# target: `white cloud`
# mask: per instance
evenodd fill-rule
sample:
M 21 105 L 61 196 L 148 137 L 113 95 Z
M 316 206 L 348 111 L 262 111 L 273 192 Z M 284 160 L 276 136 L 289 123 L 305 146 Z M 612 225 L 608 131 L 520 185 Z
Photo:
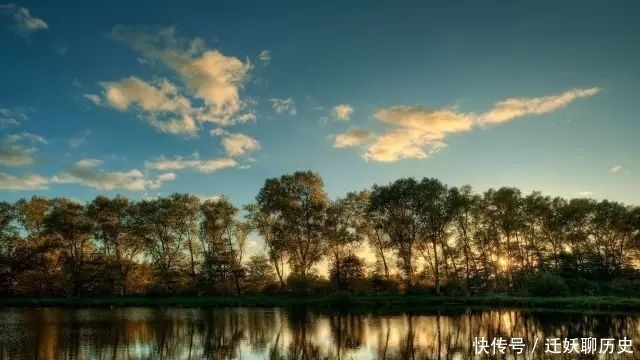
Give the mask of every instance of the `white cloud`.
M 155 189 L 159 187 L 165 182 L 175 179 L 175 175 L 163 174 L 153 180 L 147 180 L 141 171 L 137 169 L 133 169 L 125 172 L 109 172 L 100 168 L 103 162 L 102 160 L 94 159 L 82 159 L 74 164 L 70 169 L 52 178 L 50 182 L 57 183 L 72 183 L 101 190 L 112 190 L 117 188 L 121 188 L 132 191 L 143 191 L 148 188 Z
M 384 127 L 388 128 L 380 134 L 373 136 L 373 140 L 367 147 L 363 156 L 367 160 L 383 162 L 394 162 L 404 158 L 414 158 L 423 159 L 447 146 L 444 139 L 451 134 L 470 131 L 474 128 L 490 124 L 496 124 L 506 122 L 530 114 L 538 114 L 549 113 L 565 107 L 573 101 L 579 98 L 593 96 L 599 92 L 598 88 L 574 89 L 566 91 L 561 94 L 536 98 L 520 99 L 509 99 L 497 102 L 491 110 L 480 115 L 460 112 L 456 109 L 440 109 L 430 110 L 419 107 L 403 106 L 395 106 L 378 110 L 374 115 Z M 341 147 L 355 146 L 360 145 L 360 140 L 352 138 L 350 132 L 334 136 L 334 147 Z M 344 136 L 338 139 L 340 135 Z M 363 132 L 360 137 L 364 136 Z
M 228 156 L 233 157 L 241 155 L 251 151 L 256 150 L 260 148 L 260 143 L 255 139 L 246 135 L 239 133 L 234 133 L 236 134 L 231 134 L 222 140 L 222 144 L 224 147 Z
M 581 191 L 575 194 L 578 196 L 583 197 L 587 197 L 592 195 L 592 192 L 590 191 Z
M 115 109 L 121 111 L 127 110 L 135 106 L 140 112 L 142 117 L 151 125 L 161 132 L 180 135 L 194 135 L 198 130 L 195 118 L 198 116 L 198 110 L 192 108 L 190 100 L 181 95 L 177 87 L 165 79 L 159 79 L 156 84 L 150 84 L 134 76 L 115 82 L 106 82 L 101 84 L 104 90 L 104 102 Z
M 272 106 L 275 111 L 280 114 L 281 113 L 287 112 L 291 115 L 296 115 L 297 111 L 295 104 L 295 103 L 292 98 L 282 99 L 275 98 L 271 98 L 270 101 L 272 102 Z
M 271 59 L 271 53 L 269 50 L 265 49 L 259 53 L 259 59 L 263 65 L 266 65 L 270 63 Z
M 333 146 L 337 148 L 353 147 L 362 145 L 372 138 L 374 133 L 370 131 L 357 129 L 353 129 L 337 135 L 332 136 L 334 141 Z
M 148 188 L 151 189 L 157 189 L 161 187 L 166 182 L 172 181 L 176 179 L 176 174 L 174 173 L 168 172 L 170 173 L 165 173 L 161 174 L 154 180 L 149 180 L 148 183 Z
M 200 195 L 194 195 L 196 196 L 203 202 L 209 200 L 213 201 L 215 202 L 225 198 L 225 196 L 220 194 L 207 195 L 203 195 L 199 194 Z
M 531 114 L 539 114 L 550 113 L 565 107 L 578 98 L 594 96 L 599 92 L 599 88 L 594 87 L 586 89 L 573 89 L 563 92 L 562 94 L 535 98 L 512 98 L 501 101 L 495 104 L 491 110 L 483 114 L 478 119 L 478 123 L 483 124 L 502 123 L 513 119 L 519 117 Z
M 216 127 L 216 128 L 210 130 L 209 133 L 212 137 L 225 135 L 229 134 L 229 132 L 220 127 Z
M 616 173 L 620 171 L 621 169 L 622 171 L 622 166 L 620 165 L 617 165 L 613 166 L 610 170 L 611 173 Z
M 75 148 L 86 143 L 87 139 L 90 134 L 90 130 L 86 130 L 82 132 L 82 134 L 69 140 L 69 145 L 71 148 Z
M 34 159 L 34 155 L 38 150 L 34 147 L 26 147 L 18 143 L 24 140 L 36 143 L 46 144 L 48 142 L 41 136 L 26 132 L 23 133 L 6 135 L 0 143 L 0 164 L 10 166 L 24 166 L 33 163 Z
M 19 123 L 16 119 L 12 118 L 0 118 L 0 129 L 6 128 L 11 126 L 15 126 L 19 125 Z
M 36 151 L 37 153 L 37 148 L 26 148 L 20 145 L 7 142 L 0 142 L 0 164 L 10 166 L 21 166 L 28 165 L 34 162 L 33 156 Z
M 333 117 L 338 120 L 347 121 L 349 120 L 351 116 L 354 111 L 354 109 L 351 105 L 345 104 L 341 104 L 334 107 L 333 106 L 332 113 Z
M 20 134 L 14 134 L 8 135 L 4 138 L 10 142 L 17 142 L 23 140 L 28 140 L 32 142 L 42 143 L 43 144 L 47 144 L 47 142 L 45 138 L 39 135 L 27 132 L 24 132 Z
M 385 133 L 377 137 L 373 143 L 369 145 L 364 155 L 364 159 L 385 162 L 393 162 L 403 158 L 427 158 L 429 154 L 435 153 L 445 146 L 442 141 L 448 134 L 467 131 L 472 128 L 474 119 L 471 115 L 457 112 L 452 109 L 429 110 L 417 107 L 397 106 L 380 110 L 375 113 L 375 116 L 382 124 L 393 127 Z
M 256 119 L 256 118 L 255 114 L 251 113 L 245 113 L 240 115 L 236 118 L 236 119 L 238 123 L 245 123 L 251 121 L 255 121 Z
M 95 105 L 99 105 L 98 106 L 102 105 L 102 99 L 99 95 L 93 94 L 83 94 L 82 96 L 87 99 Z
M 4 108 L 0 108 L 0 129 L 19 125 L 21 120 L 26 120 L 27 116 L 24 111 L 20 111 L 14 110 L 14 111 Z
M 20 176 L 16 176 L 1 172 L 0 173 L 0 189 L 5 190 L 24 190 L 47 189 L 48 184 L 48 180 L 40 175 L 34 174 L 24 174 Z
M 147 28 L 141 27 L 127 27 L 119 25 L 113 28 L 111 35 L 114 39 L 125 42 L 133 49 L 143 54 L 145 58 L 162 62 L 178 74 L 186 89 L 196 98 L 203 101 L 205 105 L 199 112 L 198 121 L 208 121 L 220 124 L 230 124 L 232 116 L 242 109 L 244 104 L 240 97 L 240 89 L 246 81 L 252 67 L 249 62 L 244 62 L 233 56 L 227 56 L 216 50 L 207 50 L 202 39 L 197 38 L 190 41 L 177 37 L 175 29 L 171 28 L 158 31 L 151 31 Z
M 219 158 L 208 160 L 201 160 L 197 154 L 194 154 L 191 158 L 187 158 L 180 156 L 176 156 L 172 159 L 168 159 L 162 156 L 152 161 L 145 161 L 145 167 L 152 170 L 166 171 L 190 169 L 205 173 L 209 173 L 226 168 L 232 168 L 238 165 L 234 159 L 230 158 Z
M 26 38 L 31 34 L 38 31 L 43 31 L 48 29 L 48 24 L 43 20 L 31 15 L 29 9 L 23 7 L 19 7 L 14 4 L 8 4 L 6 5 L 0 5 L 0 12 L 12 16 L 15 24 L 12 28 L 17 34 Z

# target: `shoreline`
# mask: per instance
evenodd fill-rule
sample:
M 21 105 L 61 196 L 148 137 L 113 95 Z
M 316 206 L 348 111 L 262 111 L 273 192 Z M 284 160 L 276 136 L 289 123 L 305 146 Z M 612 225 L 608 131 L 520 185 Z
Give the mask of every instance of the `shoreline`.
M 147 307 L 161 306 L 190 308 L 199 307 L 249 307 L 264 308 L 305 306 L 312 309 L 338 311 L 345 310 L 390 311 L 397 310 L 401 311 L 470 308 L 484 309 L 511 308 L 526 310 L 546 310 L 598 312 L 607 311 L 640 312 L 640 298 L 592 296 L 558 297 L 524 297 L 495 295 L 466 297 L 423 295 L 357 295 L 338 294 L 317 296 L 289 295 L 189 296 L 163 296 L 153 297 L 149 296 L 97 297 L 5 297 L 0 300 L 0 308 L 7 307 L 72 307 L 76 308 Z

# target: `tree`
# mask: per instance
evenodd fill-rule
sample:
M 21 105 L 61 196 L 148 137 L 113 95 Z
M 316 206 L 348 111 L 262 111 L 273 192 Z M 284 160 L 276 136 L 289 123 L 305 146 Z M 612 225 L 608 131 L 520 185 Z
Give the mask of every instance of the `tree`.
M 364 273 L 362 260 L 354 254 L 350 254 L 342 258 L 340 263 L 334 263 L 330 270 L 330 279 L 337 284 L 339 290 L 351 289 L 355 281 L 364 278 Z
M 257 204 L 250 204 L 245 207 L 246 215 L 249 224 L 262 238 L 266 248 L 267 256 L 277 275 L 281 289 L 284 288 L 284 266 L 287 254 L 286 255 L 287 248 L 285 226 L 283 218 L 271 212 L 264 208 L 260 208 Z
M 152 259 L 151 263 L 155 271 L 156 279 L 160 291 L 164 294 L 177 291 L 184 270 L 186 266 L 186 256 L 183 252 L 188 235 L 188 227 L 184 225 L 185 208 L 184 203 L 185 197 L 179 194 L 174 194 L 169 197 L 164 197 L 148 200 L 142 200 L 134 206 L 134 226 L 136 230 L 136 235 L 144 240 L 146 254 Z
M 201 205 L 202 220 L 200 230 L 200 237 L 203 249 L 204 258 L 203 269 L 203 277 L 206 285 L 209 286 L 227 284 L 233 278 L 237 280 L 237 278 L 234 274 L 234 269 L 237 269 L 237 255 L 233 240 L 236 223 L 235 217 L 239 210 L 231 204 L 226 198 L 220 198 L 206 201 Z
M 498 269 L 506 270 L 508 277 L 508 282 L 507 286 L 512 286 L 513 278 L 514 266 L 522 263 L 522 257 L 518 258 L 514 254 L 523 248 L 518 242 L 519 238 L 518 236 L 524 227 L 523 210 L 523 204 L 520 190 L 512 187 L 502 187 L 496 191 L 492 189 L 488 190 L 485 194 L 485 199 L 487 203 L 487 208 L 491 213 L 495 225 L 500 232 L 498 250 L 496 257 L 496 263 Z
M 478 205 L 479 200 L 478 196 L 473 194 L 471 186 L 466 185 L 456 189 L 452 189 L 452 196 L 451 201 L 455 203 L 454 207 L 458 209 L 453 220 L 454 224 L 454 228 L 457 233 L 457 248 L 463 257 L 464 275 L 466 292 L 469 293 L 471 285 L 471 273 L 478 275 L 478 271 L 476 263 L 475 247 L 473 236 L 473 232 L 475 228 L 476 213 L 478 210 Z
M 323 182 L 319 175 L 310 171 L 284 175 L 279 178 L 271 178 L 266 180 L 256 199 L 258 208 L 265 213 L 276 219 L 276 223 L 283 225 L 282 235 L 285 240 L 285 249 L 288 255 L 289 263 L 294 272 L 306 278 L 312 267 L 321 260 L 325 252 L 326 246 L 324 240 L 325 230 L 326 212 L 328 205 L 328 199 L 323 190 Z
M 102 250 L 108 259 L 113 259 L 117 272 L 117 280 L 118 294 L 122 296 L 126 293 L 126 286 L 131 268 L 134 262 L 134 258 L 140 254 L 144 249 L 144 243 L 140 237 L 136 236 L 134 227 L 135 221 L 135 215 L 134 210 L 129 200 L 121 196 L 110 199 L 104 196 L 97 196 L 87 207 L 87 213 L 90 220 L 93 224 L 94 238 L 101 244 Z
M 263 254 L 255 254 L 250 257 L 246 265 L 246 282 L 248 286 L 252 291 L 259 292 L 263 290 L 266 286 L 275 282 L 276 278 L 273 267 L 268 257 Z
M 438 180 L 433 178 L 424 178 L 417 186 L 415 192 L 414 211 L 417 215 L 419 220 L 419 233 L 420 237 L 419 248 L 423 254 L 427 252 L 427 242 L 431 247 L 431 253 L 433 257 L 432 266 L 436 291 L 440 295 L 440 262 L 438 256 L 438 244 L 442 247 L 444 253 L 445 242 L 447 228 L 455 219 L 458 214 L 461 204 L 457 200 L 458 194 L 456 188 L 450 189 Z
M 418 241 L 420 221 L 416 212 L 415 201 L 417 182 L 412 178 L 404 178 L 384 186 L 374 185 L 370 198 L 368 210 L 375 222 L 374 226 L 383 231 L 388 238 L 389 246 L 395 251 L 405 278 L 406 288 L 412 288 L 414 268 L 412 261 L 416 243 Z
M 17 265 L 14 261 L 18 249 L 20 245 L 20 238 L 15 223 L 16 215 L 15 207 L 10 203 L 2 201 L 0 204 L 0 294 L 9 294 L 13 281 L 16 275 Z
M 76 296 L 80 295 L 82 288 L 87 282 L 87 276 L 85 266 L 90 257 L 95 249 L 95 245 L 92 240 L 92 225 L 85 213 L 85 205 L 63 198 L 53 199 L 51 210 L 44 219 L 45 231 L 52 236 L 60 245 L 64 267 L 68 273 L 73 295 Z
M 339 290 L 348 284 L 342 282 L 341 265 L 342 258 L 346 256 L 352 255 L 355 249 L 364 239 L 368 225 L 365 215 L 369 195 L 367 191 L 357 193 L 353 192 L 347 194 L 345 198 L 337 200 L 331 203 L 327 210 L 326 227 L 326 237 L 329 251 L 332 256 L 332 270 L 336 274 L 333 278 Z
M 59 250 L 57 245 L 45 231 L 45 218 L 50 211 L 52 206 L 52 202 L 46 198 L 34 196 L 30 200 L 21 199 L 15 203 L 15 207 L 17 215 L 17 221 L 21 228 L 22 232 L 26 234 L 25 243 L 25 262 L 27 267 L 24 274 L 25 278 L 25 292 L 34 292 L 51 294 L 56 292 L 57 282 L 55 281 L 59 271 Z

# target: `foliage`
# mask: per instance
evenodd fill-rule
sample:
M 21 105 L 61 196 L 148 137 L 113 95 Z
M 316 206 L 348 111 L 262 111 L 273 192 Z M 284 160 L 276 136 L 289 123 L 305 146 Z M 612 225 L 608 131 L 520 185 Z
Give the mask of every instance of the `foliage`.
M 568 295 L 569 291 L 568 287 L 563 278 L 551 273 L 544 272 L 534 276 L 529 280 L 528 287 L 528 291 L 530 295 L 536 296 L 551 297 L 564 296 Z
M 517 188 L 504 187 L 475 194 L 470 186 L 448 186 L 433 178 L 405 178 L 329 200 L 321 177 L 312 171 L 301 171 L 267 179 L 252 204 L 239 208 L 224 197 L 202 201 L 198 197 L 178 193 L 152 199 L 132 200 L 119 196 L 112 198 L 100 196 L 85 204 L 63 198 L 48 199 L 36 196 L 13 203 L 0 202 L 0 295 L 69 296 L 148 294 L 160 295 L 185 294 L 192 295 L 258 293 L 317 294 L 342 293 L 345 302 L 354 300 L 347 293 L 365 296 L 406 293 L 477 297 L 484 294 L 526 294 L 540 296 L 586 295 L 639 296 L 640 282 L 640 208 L 606 200 L 552 198 L 536 192 L 524 196 Z M 249 245 L 255 235 L 265 247 L 257 255 Z

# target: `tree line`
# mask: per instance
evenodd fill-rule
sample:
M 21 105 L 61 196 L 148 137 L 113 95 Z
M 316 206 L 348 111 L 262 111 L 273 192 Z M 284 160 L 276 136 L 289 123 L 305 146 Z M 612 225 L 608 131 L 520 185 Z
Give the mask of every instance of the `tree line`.
M 100 196 L 85 204 L 63 198 L 48 199 L 36 196 L 13 203 L 0 202 L 0 294 L 65 296 L 147 294 L 313 293 L 347 291 L 362 293 L 406 293 L 413 292 L 466 295 L 481 292 L 529 294 L 534 295 L 595 294 L 618 295 L 640 293 L 640 208 L 606 200 L 554 198 L 535 192 L 524 196 L 518 188 L 506 187 L 475 193 L 470 186 L 448 186 L 433 178 L 405 178 L 329 200 L 321 177 L 312 171 L 301 171 L 266 180 L 253 203 L 239 209 L 224 197 L 202 201 L 196 196 L 183 194 L 133 201 L 121 196 L 111 198 Z M 248 237 L 254 231 L 264 243 L 262 251 L 247 257 Z M 328 277 L 319 276 L 318 268 L 327 265 Z

